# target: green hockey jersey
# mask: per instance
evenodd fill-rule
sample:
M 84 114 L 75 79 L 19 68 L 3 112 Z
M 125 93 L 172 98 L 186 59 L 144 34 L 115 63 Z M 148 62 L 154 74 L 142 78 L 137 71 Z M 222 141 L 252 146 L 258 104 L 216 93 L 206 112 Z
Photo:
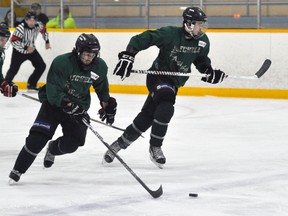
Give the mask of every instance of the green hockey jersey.
M 94 61 L 91 69 L 85 71 L 79 67 L 78 57 L 75 53 L 71 52 L 66 54 L 61 55 L 55 58 L 52 63 L 48 72 L 46 85 L 39 93 L 39 97 L 40 101 L 47 100 L 50 104 L 54 106 L 61 107 L 61 102 L 64 96 L 68 97 L 72 101 L 76 103 L 84 109 L 88 110 L 91 102 L 90 89 L 91 85 L 94 88 L 100 101 L 108 101 L 109 97 L 109 85 L 107 75 L 108 68 L 106 64 L 102 58 L 98 58 Z
M 207 68 L 210 67 L 211 62 L 208 56 L 210 45 L 209 39 L 206 34 L 198 39 L 185 39 L 184 31 L 182 27 L 167 26 L 156 30 L 149 30 L 137 35 L 132 37 L 128 45 L 133 47 L 140 51 L 148 48 L 154 45 L 159 48 L 159 53 L 157 57 L 154 61 L 150 70 L 169 71 L 176 72 L 191 73 L 191 65 L 194 64 L 200 73 L 204 73 Z M 184 86 L 186 81 L 188 80 L 188 77 L 173 76 L 169 76 L 169 77 L 176 87 Z

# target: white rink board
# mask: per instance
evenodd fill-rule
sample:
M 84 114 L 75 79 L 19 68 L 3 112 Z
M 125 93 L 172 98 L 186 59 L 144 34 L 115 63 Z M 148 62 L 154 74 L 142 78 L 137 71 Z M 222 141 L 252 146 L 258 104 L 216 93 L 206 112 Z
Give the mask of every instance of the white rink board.
M 209 57 L 211 58 L 213 68 L 220 69 L 230 75 L 254 75 L 267 57 L 272 60 L 272 65 L 268 72 L 261 79 L 261 81 L 247 80 L 227 80 L 220 84 L 214 86 L 199 81 L 199 78 L 190 78 L 186 84 L 187 87 L 209 87 L 232 88 L 274 89 L 288 89 L 288 83 L 287 74 L 288 68 L 286 54 L 288 47 L 288 33 L 263 33 L 247 32 L 243 33 L 231 32 L 207 32 L 211 44 Z M 118 76 L 113 76 L 113 71 L 118 59 L 118 52 L 125 50 L 130 38 L 138 32 L 90 32 L 96 35 L 100 42 L 101 48 L 101 56 L 106 62 L 109 68 L 109 78 L 110 84 L 145 85 L 145 75 L 133 75 L 123 83 Z M 60 54 L 71 51 L 77 38 L 82 32 L 49 32 L 51 46 L 51 50 L 45 50 L 45 42 L 39 34 L 36 44 L 37 50 L 39 51 L 47 65 L 46 71 L 39 81 L 45 82 L 48 70 L 54 57 Z M 151 65 L 158 53 L 157 47 L 152 47 L 139 53 L 136 57 L 134 69 L 148 69 Z M 31 63 L 27 61 L 21 67 L 19 72 L 14 79 L 15 82 L 26 82 L 33 69 Z M 5 75 L 9 67 L 12 50 L 11 44 L 9 48 L 6 52 L 6 57 L 3 68 L 3 74 Z M 192 65 L 192 73 L 198 73 L 198 71 Z

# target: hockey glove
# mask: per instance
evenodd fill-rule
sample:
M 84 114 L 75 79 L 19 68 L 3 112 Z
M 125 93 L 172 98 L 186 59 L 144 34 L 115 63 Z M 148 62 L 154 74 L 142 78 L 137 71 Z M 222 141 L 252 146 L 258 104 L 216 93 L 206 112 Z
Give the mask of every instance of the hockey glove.
M 18 91 L 18 86 L 12 82 L 9 82 L 4 80 L 1 84 L 0 88 L 1 94 L 2 92 L 4 96 L 9 97 L 15 97 Z
M 111 97 L 110 97 L 108 101 L 109 102 L 100 102 L 100 104 L 102 107 L 103 108 L 99 109 L 98 113 L 100 116 L 100 118 L 103 122 L 106 118 L 106 124 L 112 125 L 114 123 L 117 107 L 117 103 L 115 98 Z
M 212 84 L 216 84 L 222 82 L 226 76 L 224 72 L 220 70 L 213 70 L 212 68 L 208 68 L 207 71 L 208 72 L 204 72 L 209 76 L 206 77 L 202 77 L 201 80 L 205 82 L 211 83 Z
M 135 54 L 132 54 L 126 51 L 125 51 L 118 53 L 118 57 L 119 59 L 118 64 L 117 64 L 113 74 L 116 75 L 121 76 L 122 81 L 127 77 L 129 77 L 132 69 L 135 58 Z
M 65 98 L 62 102 L 63 112 L 67 113 L 75 122 L 79 123 L 83 123 L 83 119 L 85 119 L 89 124 L 90 122 L 90 117 L 87 112 L 87 111 L 83 109 L 78 105 L 77 104 L 72 102 L 67 102 L 70 100 Z

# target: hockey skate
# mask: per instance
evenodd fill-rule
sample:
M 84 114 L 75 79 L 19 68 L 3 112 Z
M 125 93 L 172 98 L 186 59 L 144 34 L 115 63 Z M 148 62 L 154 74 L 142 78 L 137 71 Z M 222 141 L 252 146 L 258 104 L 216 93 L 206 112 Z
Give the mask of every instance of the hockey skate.
M 102 163 L 102 164 L 111 163 L 112 163 L 115 157 L 115 156 L 109 149 L 104 155 L 104 157 Z M 120 151 L 121 149 L 120 144 L 119 146 L 119 141 L 117 140 L 110 145 L 110 146 L 114 153 L 116 153 Z
M 33 86 L 29 84 L 27 84 L 27 93 L 38 93 L 40 89 L 41 88 L 37 86 Z
M 23 173 L 21 173 L 17 170 L 13 169 L 10 173 L 9 176 L 10 180 L 9 178 L 9 185 L 11 185 L 19 181 L 22 174 Z
M 43 164 L 45 168 L 49 168 L 54 164 L 55 156 L 56 155 L 51 154 L 49 150 L 49 148 L 51 144 L 53 141 L 50 141 L 48 145 L 46 153 L 44 157 L 44 161 Z
M 163 169 L 165 162 L 166 164 L 166 159 L 161 149 L 161 147 L 158 147 L 150 145 L 149 151 L 150 153 L 150 158 L 153 163 L 158 167 L 161 169 Z

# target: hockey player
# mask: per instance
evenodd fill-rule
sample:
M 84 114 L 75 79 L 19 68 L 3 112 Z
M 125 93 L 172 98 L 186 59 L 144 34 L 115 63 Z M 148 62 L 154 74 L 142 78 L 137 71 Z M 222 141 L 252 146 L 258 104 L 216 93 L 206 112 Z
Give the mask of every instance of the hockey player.
M 132 37 L 125 51 L 118 53 L 119 61 L 113 73 L 121 77 L 123 81 L 129 75 L 132 68 L 135 56 L 140 51 L 155 45 L 159 48 L 159 52 L 158 56 L 153 63 L 150 70 L 165 71 L 176 71 L 186 73 L 191 73 L 191 64 L 195 65 L 199 72 L 210 76 L 202 78 L 202 81 L 214 84 L 224 81 L 225 73 L 220 70 L 214 70 L 211 65 L 211 62 L 208 56 L 210 44 L 207 35 L 205 34 L 207 22 L 207 18 L 204 12 L 199 7 L 187 7 L 183 13 L 183 27 L 174 27 L 170 26 L 161 28 L 156 30 L 149 30 Z M 175 98 L 177 94 L 178 88 L 184 85 L 188 77 L 160 75 L 147 75 L 146 83 L 149 93 L 140 113 L 137 115 L 132 124 L 127 127 L 121 137 L 111 144 L 111 147 L 116 153 L 122 149 L 125 149 L 133 142 L 144 132 L 151 127 L 150 140 L 150 158 L 159 168 L 163 168 L 166 160 L 161 148 L 170 121 L 174 113 L 174 108 Z M 108 150 L 104 156 L 104 162 L 111 163 L 115 156 Z
M 4 80 L 2 72 L 2 69 L 5 57 L 5 46 L 7 43 L 9 39 L 11 34 L 9 30 L 7 25 L 4 23 L 0 23 L 0 90 L 3 95 L 7 97 L 12 97 L 16 96 L 18 89 L 17 85 L 12 82 L 10 82 L 6 80 Z
M 84 119 L 89 122 L 90 116 L 86 113 L 90 106 L 91 97 L 89 88 L 92 85 L 96 92 L 102 107 L 99 111 L 101 117 L 109 124 L 113 124 L 116 111 L 117 103 L 115 98 L 109 96 L 109 85 L 107 75 L 107 66 L 104 60 L 98 56 L 100 45 L 97 38 L 92 34 L 87 34 L 83 33 L 78 38 L 72 52 L 57 56 L 53 61 L 48 72 L 46 85 L 39 90 L 39 98 L 42 104 L 36 119 L 31 128 L 25 144 L 17 157 L 14 167 L 9 176 L 12 182 L 19 181 L 21 174 L 25 173 L 31 165 L 39 152 L 43 149 L 46 144 L 53 136 L 58 125 L 62 126 L 63 135 L 49 142 L 46 154 L 44 158 L 44 167 L 48 168 L 52 166 L 56 156 L 75 152 L 79 146 L 83 146 L 85 142 L 87 127 L 82 120 Z
M 35 41 L 40 31 L 45 41 L 45 48 L 48 49 L 50 48 L 50 45 L 46 28 L 43 24 L 37 21 L 37 15 L 32 10 L 26 14 L 24 22 L 18 25 L 13 33 L 11 40 L 13 48 L 10 67 L 7 72 L 6 77 L 5 75 L 5 80 L 12 82 L 12 81 L 18 72 L 21 65 L 24 61 L 29 60 L 32 64 L 34 68 L 35 68 L 33 72 L 30 76 L 28 80 L 27 88 L 29 89 L 38 90 L 37 83 L 46 68 L 46 65 L 41 56 L 37 50 L 35 46 Z

